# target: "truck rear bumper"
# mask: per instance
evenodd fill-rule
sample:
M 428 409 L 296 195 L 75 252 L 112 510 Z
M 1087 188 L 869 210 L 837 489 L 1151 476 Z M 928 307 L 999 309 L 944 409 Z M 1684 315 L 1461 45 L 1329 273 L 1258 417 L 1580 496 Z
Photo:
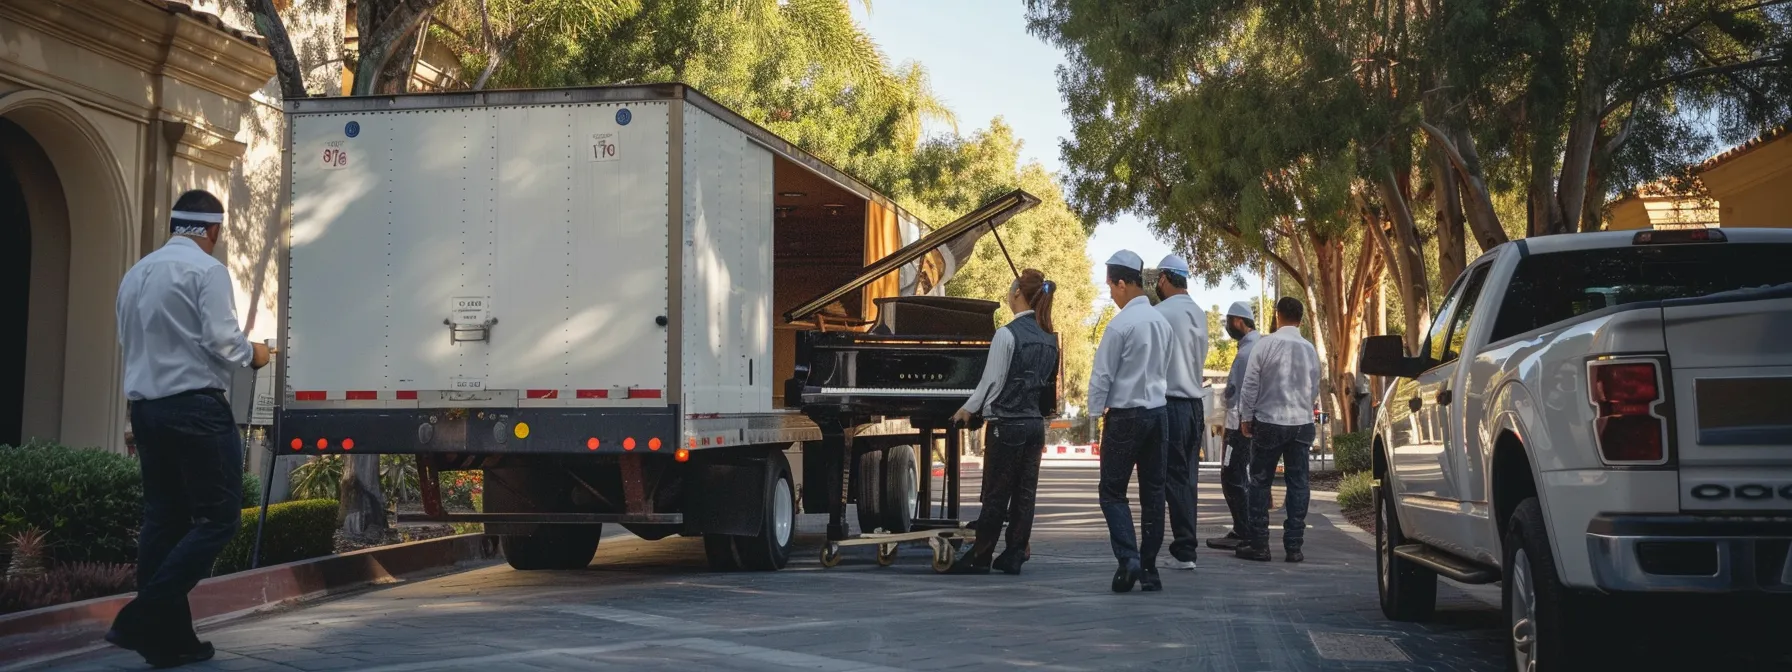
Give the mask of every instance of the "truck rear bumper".
M 476 409 L 371 409 L 283 410 L 280 414 L 279 436 L 275 444 L 283 454 L 395 453 L 570 454 L 672 453 L 679 446 L 680 426 L 677 406 L 661 408 L 621 409 L 545 408 Z
M 1722 517 L 1671 515 L 1626 516 L 1604 515 L 1594 517 L 1587 527 L 1587 544 L 1597 587 L 1608 592 L 1726 593 L 1792 594 L 1792 519 L 1781 517 Z

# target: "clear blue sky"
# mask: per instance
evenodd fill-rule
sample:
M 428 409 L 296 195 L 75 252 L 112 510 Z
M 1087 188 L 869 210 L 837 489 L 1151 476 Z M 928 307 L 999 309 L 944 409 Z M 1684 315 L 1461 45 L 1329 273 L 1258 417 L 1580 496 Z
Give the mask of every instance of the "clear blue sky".
M 1027 32 L 1022 0 L 872 0 L 869 14 L 856 0 L 852 3 L 854 14 L 892 62 L 918 61 L 929 73 L 935 93 L 956 113 L 961 134 L 986 127 L 991 119 L 1002 116 L 1023 142 L 1023 161 L 1038 161 L 1054 172 L 1061 172 L 1059 142 L 1072 134 L 1054 72 L 1065 61 L 1061 51 Z M 1140 222 L 1129 217 L 1101 225 L 1089 241 L 1087 253 L 1095 267 L 1090 282 L 1099 284 L 1105 260 L 1118 248 L 1132 249 L 1150 266 L 1172 251 Z M 1256 294 L 1259 281 L 1252 275 L 1245 290 L 1232 289 L 1229 281 L 1223 287 L 1193 289 L 1194 298 L 1204 307 L 1219 305 L 1223 311 L 1232 301 L 1247 300 Z M 1108 303 L 1106 291 L 1098 291 L 1098 306 Z M 930 132 L 950 133 L 950 128 L 929 128 Z

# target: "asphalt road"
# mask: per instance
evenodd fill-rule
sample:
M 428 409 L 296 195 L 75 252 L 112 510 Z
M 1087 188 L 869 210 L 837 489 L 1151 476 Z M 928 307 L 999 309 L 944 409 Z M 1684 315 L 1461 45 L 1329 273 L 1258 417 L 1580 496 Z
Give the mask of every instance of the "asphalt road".
M 1022 576 L 941 576 L 932 572 L 924 545 L 905 549 L 894 567 L 877 567 L 869 546 L 850 551 L 842 565 L 824 570 L 818 560 L 823 518 L 805 515 L 792 566 L 777 573 L 712 573 L 706 570 L 700 542 L 683 538 L 649 542 L 625 536 L 606 539 L 588 570 L 520 573 L 504 565 L 366 592 L 217 627 L 203 633 L 220 651 L 218 659 L 191 669 L 308 671 L 345 670 L 785 670 L 860 671 L 959 669 L 1119 670 L 1431 670 L 1462 672 L 1505 669 L 1505 653 L 1496 590 L 1441 584 L 1439 617 L 1429 624 L 1389 623 L 1377 610 L 1372 548 L 1322 494 L 1310 515 L 1305 564 L 1277 562 L 1250 563 L 1209 551 L 1194 572 L 1164 571 L 1165 592 L 1113 594 L 1107 585 L 1114 564 L 1095 497 L 1095 469 L 1048 468 L 1043 475 L 1033 558 Z M 61 662 L 57 669 L 97 670 L 145 669 L 139 658 L 109 649 Z M 1221 532 L 1226 515 L 1211 473 L 1200 486 L 1203 532 Z

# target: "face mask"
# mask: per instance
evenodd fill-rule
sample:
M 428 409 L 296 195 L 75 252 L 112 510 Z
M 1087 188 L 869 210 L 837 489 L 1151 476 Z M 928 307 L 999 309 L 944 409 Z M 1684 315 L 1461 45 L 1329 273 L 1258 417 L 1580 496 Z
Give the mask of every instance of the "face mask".
M 1234 340 L 1241 340 L 1246 333 L 1246 332 L 1230 324 L 1229 324 L 1224 328 L 1230 338 Z

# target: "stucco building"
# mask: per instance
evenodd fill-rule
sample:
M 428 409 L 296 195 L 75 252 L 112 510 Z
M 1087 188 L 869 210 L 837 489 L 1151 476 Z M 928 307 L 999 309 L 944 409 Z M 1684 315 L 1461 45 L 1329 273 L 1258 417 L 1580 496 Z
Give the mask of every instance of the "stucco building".
M 1697 177 L 1710 198 L 1690 198 L 1674 194 L 1660 185 L 1645 185 L 1638 194 L 1620 199 L 1612 204 L 1609 228 L 1615 230 L 1722 226 L 1727 227 L 1792 227 L 1792 162 L 1792 129 L 1781 127 L 1707 160 L 1696 168 Z

